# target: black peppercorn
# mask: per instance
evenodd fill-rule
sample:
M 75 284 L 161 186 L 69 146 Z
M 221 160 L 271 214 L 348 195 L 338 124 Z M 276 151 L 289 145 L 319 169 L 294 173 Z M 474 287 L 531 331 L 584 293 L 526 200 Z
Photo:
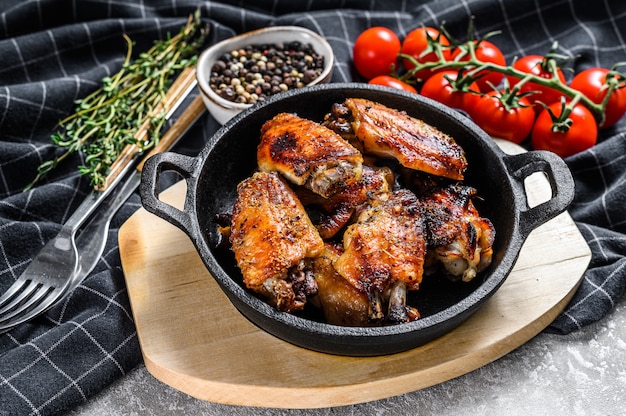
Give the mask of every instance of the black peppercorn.
M 250 104 L 264 99 L 269 95 L 293 88 L 299 88 L 311 82 L 321 74 L 324 66 L 324 57 L 316 53 L 311 45 L 306 45 L 296 41 L 284 45 L 280 44 L 266 44 L 252 45 L 223 54 L 220 58 L 211 68 L 210 86 L 217 94 L 226 99 L 234 102 Z

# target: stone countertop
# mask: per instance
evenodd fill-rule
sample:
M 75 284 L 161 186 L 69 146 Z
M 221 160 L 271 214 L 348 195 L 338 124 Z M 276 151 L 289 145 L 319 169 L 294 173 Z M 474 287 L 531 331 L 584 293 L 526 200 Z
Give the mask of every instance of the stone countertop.
M 334 408 L 295 410 L 254 408 L 233 406 L 201 401 L 174 389 L 154 378 L 144 366 L 140 366 L 83 405 L 67 414 L 74 416 L 85 415 L 96 416 L 123 415 L 247 415 L 251 414 L 309 416 L 334 415 L 436 415 L 440 416 L 481 415 L 485 416 L 550 415 L 615 415 L 623 413 L 626 405 L 626 298 L 623 298 L 610 315 L 597 323 L 565 336 L 541 333 L 524 345 L 492 363 L 460 377 L 435 386 L 399 396 L 367 403 Z

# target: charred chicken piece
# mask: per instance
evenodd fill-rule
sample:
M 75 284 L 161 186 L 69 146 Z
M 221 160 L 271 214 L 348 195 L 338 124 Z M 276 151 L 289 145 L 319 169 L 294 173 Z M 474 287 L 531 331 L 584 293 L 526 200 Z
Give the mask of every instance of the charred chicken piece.
M 336 271 L 355 287 L 368 295 L 370 303 L 369 320 L 379 320 L 385 316 L 384 305 L 385 298 L 389 299 L 388 309 L 393 312 L 386 314 L 397 322 L 403 322 L 416 319 L 417 315 L 415 311 L 404 304 L 406 290 L 417 290 L 422 279 L 426 242 L 424 227 L 417 198 L 413 193 L 405 189 L 401 189 L 388 194 L 386 198 L 378 198 L 362 209 L 357 218 L 357 222 L 348 226 L 343 237 L 344 251 L 334 263 Z
M 348 98 L 341 104 L 334 105 L 324 124 L 349 140 L 357 140 L 364 153 L 395 159 L 405 167 L 456 180 L 462 180 L 467 166 L 464 150 L 451 137 L 425 122 L 410 116 L 405 112 L 390 108 L 378 103 L 359 98 Z
M 326 240 L 333 237 L 349 222 L 357 208 L 381 194 L 388 193 L 393 189 L 394 177 L 393 173 L 388 167 L 371 167 L 363 164 L 363 173 L 360 179 L 348 185 L 340 192 L 333 195 L 328 199 L 298 191 L 298 195 L 305 206 L 310 205 L 316 207 L 319 214 L 315 224 L 321 237 Z
M 476 196 L 476 190 L 471 187 L 458 184 L 454 184 L 437 190 L 421 199 L 427 231 L 428 252 L 425 269 L 430 270 L 438 264 L 442 264 L 449 277 L 453 280 L 471 281 L 480 272 L 490 265 L 492 258 L 493 250 L 492 246 L 495 236 L 495 230 L 489 219 L 481 217 L 471 199 Z
M 363 158 L 361 153 L 336 133 L 320 124 L 289 113 L 280 113 L 263 125 L 261 129 L 261 140 L 257 150 L 257 159 L 260 170 L 266 172 L 277 171 L 294 184 L 304 186 L 323 197 L 328 198 L 361 177 Z
M 351 326 L 371 326 L 381 323 L 370 321 L 368 317 L 369 301 L 367 294 L 357 289 L 341 276 L 334 268 L 333 263 L 341 254 L 343 250 L 340 245 L 327 243 L 323 254 L 314 260 L 313 268 L 318 288 L 318 294 L 314 299 L 319 305 L 327 322 L 334 325 Z
M 310 263 L 312 259 L 319 256 L 324 250 L 324 243 L 306 213 L 302 205 L 291 188 L 275 173 L 258 172 L 240 183 L 237 188 L 238 193 L 233 210 L 230 231 L 230 242 L 238 265 L 242 272 L 246 287 L 268 298 L 269 302 L 282 311 L 290 312 L 303 309 L 308 297 L 315 295 L 317 288 L 313 275 L 310 271 Z
M 398 176 L 403 186 L 413 191 L 417 195 L 424 195 L 429 194 L 438 189 L 458 182 L 443 177 L 431 175 L 423 172 L 403 167 L 399 167 L 398 172 Z

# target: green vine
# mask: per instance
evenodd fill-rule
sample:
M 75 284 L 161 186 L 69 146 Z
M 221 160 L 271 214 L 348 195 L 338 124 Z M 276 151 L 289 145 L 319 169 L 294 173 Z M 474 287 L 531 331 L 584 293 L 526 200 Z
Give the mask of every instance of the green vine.
M 559 129 L 564 128 L 567 117 L 576 104 L 580 103 L 589 109 L 600 125 L 604 121 L 606 105 L 612 93 L 615 89 L 624 87 L 626 76 L 617 71 L 618 67 L 626 65 L 626 63 L 617 63 L 608 74 L 605 86 L 607 93 L 602 103 L 595 103 L 580 92 L 570 87 L 559 78 L 558 73 L 559 66 L 557 59 L 564 57 L 555 53 L 558 43 L 554 43 L 550 52 L 544 56 L 543 68 L 548 68 L 552 76 L 547 78 L 521 71 L 511 66 L 481 61 L 476 54 L 476 49 L 481 41 L 498 33 L 495 32 L 490 33 L 480 40 L 475 40 L 468 36 L 468 40 L 464 42 L 457 42 L 446 30 L 442 24 L 441 31 L 450 41 L 450 45 L 443 45 L 436 39 L 429 36 L 427 40 L 429 45 L 425 52 L 434 52 L 439 59 L 429 62 L 420 62 L 410 55 L 399 53 L 399 58 L 408 60 L 414 65 L 412 69 L 401 76 L 395 75 L 403 81 L 407 82 L 412 79 L 417 72 L 423 70 L 456 70 L 462 72 L 463 76 L 456 81 L 463 84 L 456 87 L 460 90 L 466 90 L 466 86 L 480 77 L 482 71 L 491 71 L 514 77 L 520 80 L 511 91 L 516 92 L 525 84 L 529 82 L 551 88 L 570 98 L 566 104 L 559 121 L 560 125 Z M 453 60 L 446 59 L 444 52 L 447 49 L 459 51 Z M 503 95 L 510 100 L 510 94 Z

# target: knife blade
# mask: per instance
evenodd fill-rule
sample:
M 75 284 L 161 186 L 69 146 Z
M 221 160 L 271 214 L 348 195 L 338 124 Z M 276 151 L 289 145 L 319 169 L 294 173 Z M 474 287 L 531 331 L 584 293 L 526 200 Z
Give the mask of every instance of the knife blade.
M 162 137 L 158 144 L 142 159 L 133 171 L 127 173 L 118 185 L 113 188 L 107 198 L 79 231 L 76 241 L 76 246 L 78 254 L 80 267 L 74 275 L 66 293 L 71 292 L 88 276 L 95 267 L 106 246 L 107 238 L 99 238 L 95 237 L 108 233 L 110 222 L 117 211 L 134 192 L 138 187 L 141 181 L 141 171 L 143 167 L 143 162 L 154 154 L 169 150 L 179 141 L 203 114 L 206 108 L 199 94 L 194 99 Z
M 68 295 L 68 291 L 74 288 L 93 270 L 105 247 L 111 218 L 123 203 L 137 187 L 141 180 L 140 172 L 146 159 L 156 153 L 170 149 L 204 111 L 204 105 L 199 95 L 161 138 L 152 150 L 145 156 L 137 145 L 128 145 L 123 152 L 123 160 L 114 162 L 115 172 L 108 176 L 106 187 L 91 192 L 67 220 L 58 235 L 47 243 L 31 262 L 29 266 L 4 296 L 4 307 L 9 313 L 4 315 L 0 324 L 0 333 L 10 329 L 39 315 Z M 180 106 L 196 85 L 195 67 L 189 67 L 184 69 L 168 90 L 159 111 L 171 109 L 165 117 L 169 120 L 175 108 Z M 31 282 L 51 276 L 50 284 L 34 285 L 43 289 L 37 289 L 27 302 L 22 303 L 12 310 L 15 302 L 13 293 L 22 291 L 32 293 Z M 76 245 L 79 234 L 82 246 L 80 250 Z M 141 129 L 137 135 L 145 133 Z M 18 300 L 24 297 L 21 293 Z M 48 268 L 41 264 L 49 264 Z

